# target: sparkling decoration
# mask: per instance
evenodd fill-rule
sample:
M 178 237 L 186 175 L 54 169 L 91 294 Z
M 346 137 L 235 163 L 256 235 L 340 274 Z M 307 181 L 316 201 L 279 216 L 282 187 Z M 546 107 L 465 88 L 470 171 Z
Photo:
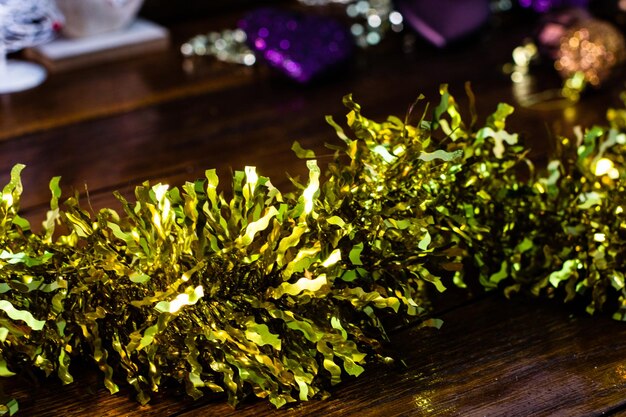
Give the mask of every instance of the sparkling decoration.
M 400 320 L 424 320 L 428 299 L 454 285 L 462 288 L 475 279 L 487 290 L 502 289 L 507 296 L 519 292 L 587 303 L 587 312 L 610 311 L 615 319 L 626 321 L 625 235 L 626 179 L 626 109 L 610 109 L 607 125 L 577 131 L 573 138 L 562 138 L 546 170 L 535 169 L 519 136 L 506 130 L 506 121 L 514 109 L 503 103 L 477 128 L 474 114 L 469 124 L 462 119 L 461 110 L 444 85 L 439 103 L 412 125 L 413 110 L 403 119 L 392 116 L 380 123 L 366 118 L 350 96 L 346 97 L 348 131 L 328 117 L 340 140 L 330 145 L 336 155 L 322 173 L 314 153 L 294 143 L 295 154 L 306 161 L 310 177 L 292 193 L 282 193 L 252 167 L 232 175 L 232 198 L 218 192 L 219 180 L 214 170 L 207 171 L 205 179 L 185 184 L 181 189 L 146 183 L 136 188 L 134 202 L 118 196 L 124 212 L 104 208 L 95 214 L 81 207 L 75 196 L 60 205 L 59 177 L 50 181 L 51 203 L 41 232 L 33 232 L 28 221 L 19 216 L 22 165 L 15 165 L 0 201 L 0 376 L 9 377 L 32 368 L 57 377 L 64 383 L 74 382 L 69 368 L 74 358 L 96 362 L 108 390 L 115 394 L 121 381 L 134 388 L 141 404 L 166 385 L 183 387 L 193 399 L 208 393 L 224 393 L 232 405 L 253 394 L 277 406 L 324 397 L 327 389 L 349 376 L 358 376 L 370 362 L 391 362 L 381 354 L 381 344 L 387 341 L 382 317 L 393 316 Z M 15 413 L 16 401 L 6 401 L 0 411 Z M 423 324 L 440 327 L 441 321 L 430 319 Z
M 615 27 L 608 23 L 594 19 L 590 19 L 570 29 L 561 40 L 558 57 L 555 63 L 555 67 L 565 79 L 580 74 L 584 81 L 594 86 L 598 86 L 610 76 L 613 69 L 624 61 L 626 57 L 626 44 L 623 36 Z
M 512 9 L 513 8 L 513 4 L 512 0 L 491 0 L 490 4 L 490 8 L 493 13 L 499 13 L 506 12 Z
M 227 30 L 220 32 L 211 32 L 205 35 L 199 35 L 192 38 L 181 46 L 181 52 L 185 57 L 190 58 L 194 56 L 212 56 L 223 62 L 242 64 L 249 66 L 256 64 L 256 57 L 254 53 L 246 44 L 247 37 L 245 32 L 241 29 Z
M 618 67 L 626 58 L 626 42 L 621 32 L 611 24 L 591 17 L 587 11 L 580 9 L 570 9 L 546 15 L 541 21 L 533 41 L 528 40 L 522 45 L 514 49 L 512 55 L 513 63 L 504 66 L 504 72 L 510 74 L 519 103 L 525 106 L 549 108 L 567 106 L 579 100 L 581 94 L 588 86 L 599 87 L 613 75 Z M 561 76 L 563 83 L 560 89 L 551 89 L 539 92 L 530 91 L 532 82 L 531 68 L 533 64 L 544 62 L 547 58 Z
M 300 3 L 311 6 L 326 6 L 336 4 L 342 5 L 345 10 L 346 15 L 350 18 L 351 22 L 350 30 L 355 39 L 358 46 L 364 48 L 378 44 L 383 38 L 389 29 L 399 33 L 403 28 L 403 19 L 402 15 L 393 9 L 392 0 L 299 0 Z
M 432 44 L 438 47 L 444 47 L 451 42 L 469 34 L 477 29 L 485 23 L 489 16 L 491 3 L 487 0 L 467 0 L 463 1 L 453 0 L 397 0 L 397 9 L 402 15 L 406 24 L 412 28 Z
M 181 46 L 181 52 L 185 57 L 202 56 L 213 56 L 224 62 L 252 65 L 262 60 L 295 81 L 306 83 L 348 59 L 354 52 L 354 40 L 347 29 L 334 19 L 321 16 L 308 15 L 271 8 L 259 8 L 249 13 L 241 19 L 236 30 L 229 30 L 196 36 Z
M 195 36 L 181 46 L 181 53 L 187 58 L 198 56 L 212 56 L 223 62 L 252 65 L 261 60 L 265 60 L 288 76 L 300 82 L 307 82 L 317 74 L 347 59 L 352 53 L 352 44 L 364 48 L 380 43 L 388 31 L 401 32 L 404 26 L 403 16 L 393 9 L 391 0 L 298 0 L 303 4 L 309 6 L 323 6 L 342 5 L 351 23 L 347 29 L 332 19 L 320 16 L 313 16 L 268 8 L 264 8 L 253 11 L 239 23 L 239 29 L 216 32 Z M 268 49 L 266 37 L 272 42 L 279 42 Z
M 239 26 L 246 34 L 248 45 L 271 66 L 279 70 L 296 81 L 305 83 L 343 62 L 352 55 L 354 48 L 353 40 L 346 28 L 335 20 L 321 16 L 298 14 L 271 8 L 262 8 L 253 11 L 248 14 L 240 21 Z
M 46 73 L 42 66 L 31 63 L 6 59 L 6 54 L 49 41 L 54 37 L 62 25 L 63 19 L 51 0 L 0 0 L 0 94 L 19 91 L 34 87 L 44 81 Z
M 531 70 L 532 66 L 540 62 L 540 54 L 537 46 L 533 41 L 528 41 L 522 45 L 515 48 L 512 53 L 513 63 L 508 63 L 503 66 L 503 72 L 509 75 L 512 82 L 512 91 L 517 103 L 524 107 L 539 110 L 561 109 L 569 106 L 579 98 L 580 89 L 567 95 L 565 89 L 562 84 L 557 88 L 552 88 L 538 92 L 535 83 L 535 78 Z
M 543 16 L 536 31 L 534 38 L 540 53 L 544 56 L 555 61 L 558 57 L 562 39 L 564 39 L 572 28 L 584 26 L 585 22 L 589 21 L 592 18 L 588 11 L 578 8 L 575 8 L 547 14 Z
M 587 6 L 590 0 L 519 0 L 519 4 L 523 7 L 527 8 L 531 8 L 536 11 L 542 13 L 561 8 L 575 7 L 579 7 L 583 8 Z

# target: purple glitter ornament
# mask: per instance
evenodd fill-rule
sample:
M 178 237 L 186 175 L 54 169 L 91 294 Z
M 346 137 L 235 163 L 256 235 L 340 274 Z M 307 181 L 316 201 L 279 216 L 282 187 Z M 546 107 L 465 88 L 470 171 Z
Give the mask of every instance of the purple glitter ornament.
M 248 45 L 256 52 L 258 58 L 263 58 L 269 65 L 279 70 L 291 78 L 302 83 L 306 83 L 320 74 L 348 59 L 354 51 L 354 41 L 347 28 L 330 18 L 319 16 L 298 14 L 271 8 L 261 8 L 248 13 L 239 23 L 239 27 L 246 32 Z
M 536 11 L 542 13 L 559 8 L 576 7 L 586 8 L 589 2 L 588 0 L 519 0 L 519 4 L 523 7 L 527 8 L 531 8 Z
M 489 15 L 489 0 L 398 0 L 396 4 L 397 8 L 402 14 L 406 23 L 435 46 L 444 47 L 450 42 L 458 39 L 476 30 L 485 23 Z

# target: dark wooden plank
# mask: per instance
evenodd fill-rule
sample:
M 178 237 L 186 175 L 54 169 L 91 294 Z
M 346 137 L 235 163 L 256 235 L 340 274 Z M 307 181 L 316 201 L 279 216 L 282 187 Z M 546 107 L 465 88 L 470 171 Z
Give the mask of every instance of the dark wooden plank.
M 92 119 L 130 111 L 181 98 L 213 91 L 222 91 L 236 85 L 245 85 L 254 81 L 254 70 L 245 67 L 226 65 L 202 65 L 194 72 L 189 72 L 179 51 L 179 46 L 188 38 L 200 32 L 225 29 L 234 26 L 240 13 L 197 20 L 171 27 L 171 45 L 167 50 L 51 74 L 42 86 L 16 94 L 0 95 L 0 140 Z
M 253 71 L 233 65 L 216 64 L 209 60 L 196 60 L 196 70 L 190 75 L 182 69 L 182 60 L 177 51 L 177 46 L 185 39 L 193 34 L 234 26 L 239 13 L 230 15 L 189 23 L 172 28 L 173 43 L 170 51 L 101 66 L 53 75 L 43 86 L 27 92 L 3 97 L 0 103 L 0 137 L 8 138 L 36 130 L 47 129 L 96 117 L 101 117 L 151 105 L 187 96 L 228 90 L 236 86 L 250 86 L 248 93 L 254 93 L 261 83 L 273 78 L 267 71 Z M 339 83 L 321 83 L 309 89 L 280 81 L 271 85 L 271 95 L 296 94 L 300 100 L 317 91 L 330 99 L 329 91 L 337 91 L 332 97 L 351 91 L 369 91 L 381 96 L 383 91 L 392 91 L 377 85 L 378 78 L 388 82 L 402 83 L 406 99 L 395 101 L 403 110 L 419 91 L 413 86 L 414 80 L 421 80 L 421 84 L 433 82 L 422 75 L 431 66 L 441 77 L 442 82 L 457 79 L 449 73 L 463 74 L 462 79 L 472 78 L 456 65 L 460 60 L 481 52 L 477 44 L 461 56 L 454 53 L 441 54 L 436 50 L 427 47 L 415 54 L 401 54 L 401 40 L 397 37 L 388 41 L 377 51 L 371 50 L 360 55 L 355 61 L 354 67 L 338 79 Z M 511 46 L 517 41 L 509 39 L 499 45 L 497 52 L 490 54 L 496 59 L 507 60 Z M 233 98 L 222 103 L 231 106 L 244 103 Z M 402 72 L 396 77 L 387 77 L 390 70 Z M 475 67 L 484 69 L 494 61 L 489 61 Z M 441 73 L 441 64 L 447 62 L 447 72 Z M 472 70 L 476 76 L 485 72 Z M 355 85 L 364 81 L 366 85 L 359 87 Z M 416 59 L 417 55 L 424 58 Z

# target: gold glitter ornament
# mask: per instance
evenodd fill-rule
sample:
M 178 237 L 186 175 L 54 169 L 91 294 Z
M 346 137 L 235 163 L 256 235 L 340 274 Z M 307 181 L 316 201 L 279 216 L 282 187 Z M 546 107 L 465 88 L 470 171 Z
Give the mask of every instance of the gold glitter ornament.
M 580 24 L 573 27 L 561 39 L 558 56 L 554 65 L 563 78 L 567 78 L 566 87 L 581 91 L 586 83 L 596 87 L 600 85 L 610 77 L 615 67 L 624 61 L 626 57 L 626 43 L 622 34 L 612 25 L 606 22 L 595 19 L 589 19 Z

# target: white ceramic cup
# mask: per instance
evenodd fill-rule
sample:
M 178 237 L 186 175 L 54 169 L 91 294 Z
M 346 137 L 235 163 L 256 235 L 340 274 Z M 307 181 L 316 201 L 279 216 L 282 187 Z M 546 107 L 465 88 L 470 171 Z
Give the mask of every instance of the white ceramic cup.
M 144 0 L 55 0 L 58 7 L 65 17 L 65 23 L 62 31 L 65 36 L 74 38 L 90 36 L 122 29 L 128 25 L 133 21 L 141 6 Z

